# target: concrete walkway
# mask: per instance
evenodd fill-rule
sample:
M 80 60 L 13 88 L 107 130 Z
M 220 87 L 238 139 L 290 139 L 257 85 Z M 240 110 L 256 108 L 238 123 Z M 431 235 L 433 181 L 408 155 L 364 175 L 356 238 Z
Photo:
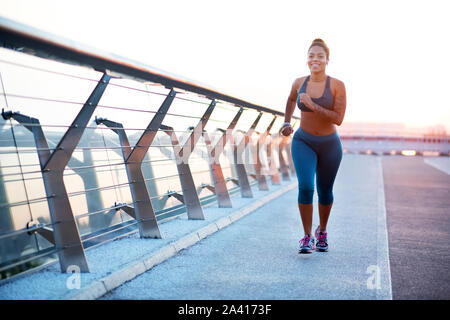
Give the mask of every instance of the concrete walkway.
M 92 247 L 85 251 L 91 273 L 73 274 L 61 273 L 57 262 L 37 268 L 0 282 L 0 300 L 34 299 L 39 300 L 58 299 L 96 299 L 108 292 L 168 259 L 176 255 L 182 250 L 200 241 L 211 234 L 219 231 L 254 211 L 266 203 L 270 202 L 286 192 L 297 187 L 297 181 L 293 181 L 271 186 L 269 191 L 260 191 L 253 187 L 253 198 L 242 198 L 238 195 L 232 197 L 233 208 L 218 208 L 216 202 L 204 208 L 205 220 L 189 220 L 186 214 L 160 224 L 162 239 L 141 239 L 137 231 L 111 242 L 104 243 L 97 247 Z
M 297 207 L 297 190 L 293 189 L 241 219 L 206 238 L 107 294 L 101 299 L 296 299 L 392 299 L 383 180 L 381 157 L 365 155 L 353 155 L 345 154 L 335 184 L 335 201 L 328 227 L 330 251 L 326 253 L 298 254 L 298 241 L 302 236 L 301 223 Z M 314 229 L 318 223 L 317 199 L 315 194 L 314 203 Z

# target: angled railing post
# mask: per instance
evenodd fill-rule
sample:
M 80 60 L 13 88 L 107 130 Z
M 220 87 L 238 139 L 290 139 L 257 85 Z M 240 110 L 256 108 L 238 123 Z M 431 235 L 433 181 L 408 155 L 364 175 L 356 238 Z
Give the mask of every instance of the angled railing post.
M 0 206 L 0 234 L 14 229 L 14 225 L 13 218 L 10 207 L 8 206 Z M 10 257 L 11 253 L 15 251 L 16 245 L 13 241 L 2 241 L 2 245 L 0 247 L 0 258 L 2 262 L 4 262 L 13 259 Z M 2 168 L 0 165 L 0 203 L 7 203 L 9 202 L 3 175 Z
M 130 186 L 134 207 L 134 216 L 137 221 L 141 238 L 161 238 L 161 234 L 158 225 L 157 220 L 145 181 L 142 169 L 142 162 L 163 120 L 175 97 L 176 92 L 172 89 L 151 121 L 139 139 L 134 148 L 131 148 L 127 135 L 121 123 L 111 121 L 106 119 L 96 118 L 97 125 L 101 123 L 112 129 L 119 136 L 119 140 L 122 147 L 122 151 Z
M 76 117 L 69 128 L 61 139 L 53 152 L 51 153 L 43 131 L 38 119 L 11 112 L 2 112 L 2 115 L 5 120 L 11 118 L 16 120 L 33 133 L 37 149 L 52 222 L 55 245 L 58 252 L 60 266 L 62 272 L 67 272 L 68 268 L 72 266 L 77 266 L 80 272 L 89 272 L 88 265 L 76 221 L 74 217 L 65 186 L 63 176 L 64 171 L 93 113 L 111 78 L 111 76 L 104 74 Z
M 263 113 L 260 112 L 248 131 L 246 132 L 244 136 L 239 143 L 239 145 L 236 145 L 233 138 L 234 165 L 238 176 L 238 183 L 240 188 L 241 196 L 244 198 L 252 198 L 253 196 L 244 162 L 242 158 L 242 154 L 250 141 L 255 129 L 261 118 Z
M 294 176 L 296 176 L 296 173 L 294 164 L 292 156 L 291 148 L 292 142 L 292 137 L 288 137 L 285 150 L 286 150 L 288 156 L 288 160 L 291 173 Z
M 296 176 L 295 166 L 293 161 L 291 149 L 292 143 L 292 137 L 289 137 L 288 140 L 288 144 L 287 142 L 286 148 L 288 156 L 289 165 L 291 172 L 292 175 L 295 176 Z
M 268 186 L 266 178 L 264 174 L 262 174 L 262 166 L 260 154 L 261 148 L 262 150 L 261 145 L 264 144 L 266 137 L 265 138 L 265 133 L 255 132 L 258 134 L 258 138 L 256 142 L 256 147 L 253 152 L 254 156 L 254 178 L 257 180 L 258 184 L 258 189 L 266 191 L 269 190 L 269 186 Z
M 287 137 L 288 139 L 287 138 L 285 149 L 288 157 L 289 167 L 292 175 L 296 177 L 296 173 L 294 164 L 292 156 L 291 147 L 293 136 L 294 135 Z M 296 125 L 298 121 L 299 120 L 295 120 L 294 124 L 292 126 L 294 129 Z
M 172 127 L 161 125 L 160 129 L 165 130 L 168 135 L 170 136 L 173 147 L 183 195 L 183 202 L 186 206 L 187 214 L 189 219 L 205 220 L 204 213 L 196 189 L 191 170 L 190 169 L 188 161 L 190 155 L 194 149 L 197 142 L 202 135 L 205 126 L 216 104 L 215 100 L 213 100 L 207 109 L 197 125 L 193 130 L 183 146 L 181 148 L 177 137 Z
M 214 186 L 214 192 L 217 197 L 219 207 L 232 207 L 231 199 L 227 188 L 226 183 L 220 163 L 219 158 L 236 125 L 236 124 L 243 112 L 243 108 L 241 107 L 229 125 L 226 131 L 222 135 L 214 147 L 211 146 L 211 142 L 208 135 L 206 131 L 203 134 L 208 151 L 208 154 L 210 162 L 210 167 L 213 178 Z
M 290 181 L 289 168 L 289 166 L 287 162 L 283 153 L 283 150 L 286 150 L 286 154 L 288 155 L 288 151 L 286 149 L 287 143 L 290 138 L 288 137 L 283 136 L 282 138 L 281 136 L 281 143 L 279 144 L 278 151 L 280 167 L 280 170 L 282 174 L 282 179 L 285 181 Z
M 265 174 L 262 171 L 261 153 L 264 148 L 265 145 L 266 147 L 266 140 L 269 133 L 276 119 L 276 115 L 274 117 L 267 128 L 263 133 L 259 134 L 259 137 L 256 144 L 256 150 L 255 154 L 256 158 L 255 168 L 256 178 L 258 182 L 259 191 L 260 190 L 269 190 L 269 188 Z
M 270 134 L 270 129 L 267 133 L 270 140 L 268 144 L 267 145 L 267 150 L 268 166 L 270 171 L 269 174 L 270 175 L 272 184 L 277 185 L 281 185 L 278 169 L 276 166 L 272 150 L 273 152 L 273 150 L 275 146 L 275 149 L 279 142 L 279 136 Z M 277 119 L 275 115 L 274 120 Z

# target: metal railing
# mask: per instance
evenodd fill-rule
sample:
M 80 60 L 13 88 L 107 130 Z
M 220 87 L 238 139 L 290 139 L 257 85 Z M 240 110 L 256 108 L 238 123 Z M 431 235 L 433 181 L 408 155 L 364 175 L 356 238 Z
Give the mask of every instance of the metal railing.
M 84 250 L 115 238 L 136 232 L 143 238 L 162 238 L 158 224 L 181 214 L 187 214 L 189 219 L 205 219 L 203 208 L 207 205 L 232 206 L 231 194 L 239 194 L 243 197 L 252 197 L 252 186 L 264 191 L 269 189 L 269 180 L 274 184 L 280 184 L 279 172 L 286 181 L 295 173 L 290 154 L 290 138 L 280 137 L 277 132 L 284 120 L 283 113 L 230 96 L 208 87 L 156 69 L 71 42 L 0 17 L 0 77 L 1 82 L 0 157 L 0 271 L 4 277 L 51 259 L 58 259 L 62 273 L 75 264 L 81 272 L 90 272 Z

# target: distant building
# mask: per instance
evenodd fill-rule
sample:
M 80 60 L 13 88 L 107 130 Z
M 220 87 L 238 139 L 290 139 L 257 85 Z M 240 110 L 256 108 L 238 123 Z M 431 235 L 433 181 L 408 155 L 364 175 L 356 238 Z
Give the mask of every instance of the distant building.
M 443 125 L 434 125 L 436 126 L 431 126 L 427 128 L 427 133 L 426 131 L 425 136 L 442 137 L 448 136 L 445 128 Z
M 386 123 L 364 122 L 346 122 L 344 121 L 341 126 L 336 127 L 340 135 L 351 135 L 374 136 L 395 136 L 412 137 L 423 136 L 444 137 L 448 135 L 444 125 L 439 125 L 424 127 L 413 127 L 407 126 L 403 123 Z
M 338 133 L 344 135 L 353 135 L 376 136 L 383 136 L 387 135 L 392 136 L 399 136 L 405 134 L 407 130 L 403 123 L 385 123 L 363 122 L 346 122 L 344 121 L 341 126 L 337 126 Z

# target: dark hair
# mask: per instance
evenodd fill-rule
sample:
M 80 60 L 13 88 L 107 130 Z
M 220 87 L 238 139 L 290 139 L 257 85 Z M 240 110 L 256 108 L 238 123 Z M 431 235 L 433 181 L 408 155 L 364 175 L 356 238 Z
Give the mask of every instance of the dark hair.
M 312 43 L 309 48 L 308 51 L 314 46 L 318 46 L 322 47 L 325 51 L 326 52 L 327 60 L 329 59 L 329 49 L 323 40 L 319 38 L 317 38 L 313 40 Z

